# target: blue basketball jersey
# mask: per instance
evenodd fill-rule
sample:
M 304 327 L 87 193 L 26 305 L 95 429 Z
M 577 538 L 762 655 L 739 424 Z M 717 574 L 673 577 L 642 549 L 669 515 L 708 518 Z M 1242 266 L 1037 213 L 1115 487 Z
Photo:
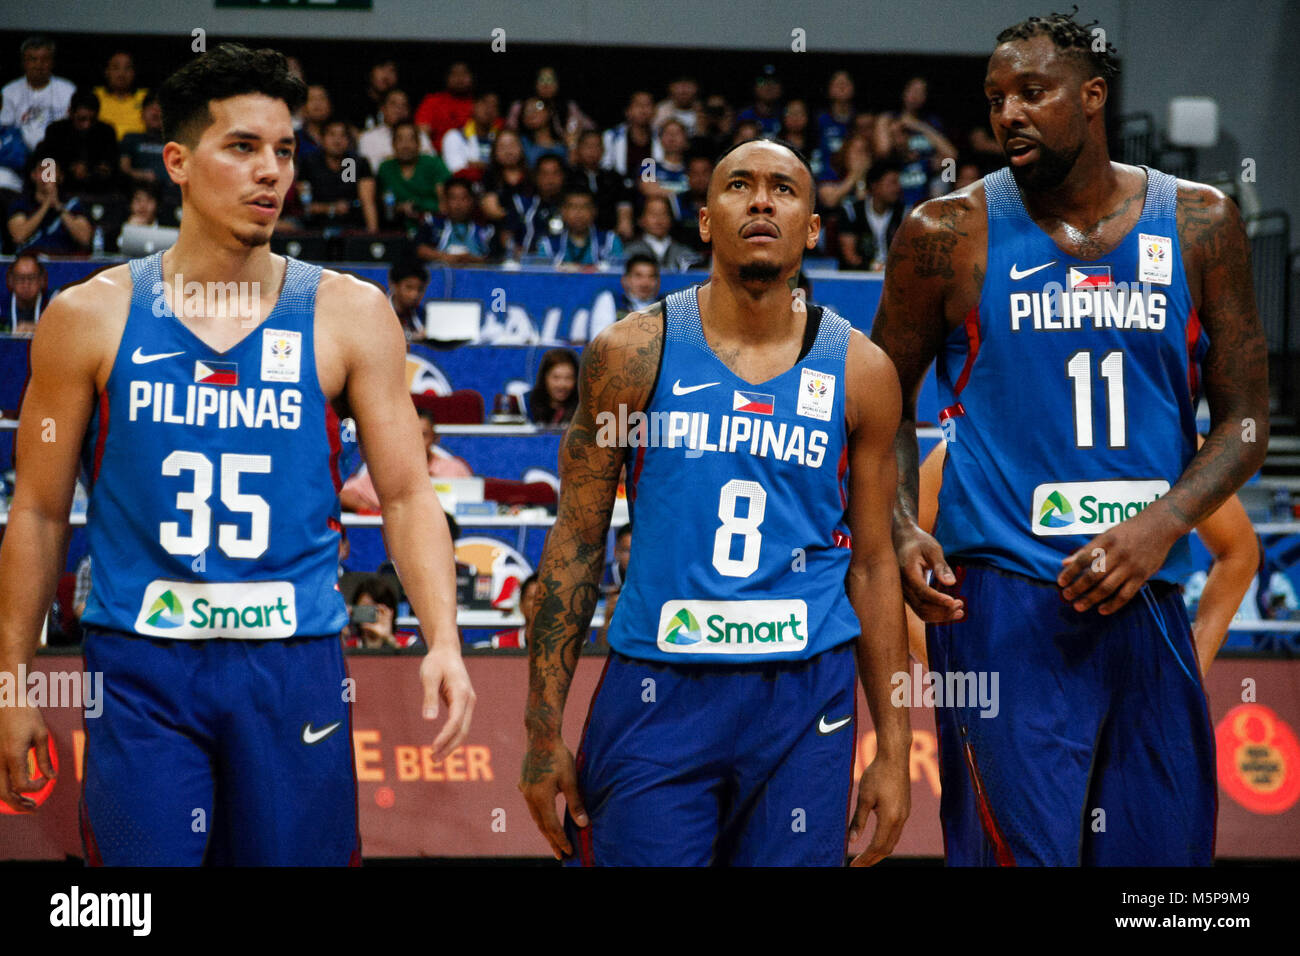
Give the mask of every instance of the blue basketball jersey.
M 339 423 L 317 380 L 314 346 L 314 316 L 320 268 L 289 258 L 280 296 L 266 320 L 226 353 L 212 350 L 179 321 L 163 297 L 161 254 L 129 262 L 134 293 L 114 365 L 87 432 L 82 458 L 91 492 L 86 525 L 93 580 L 83 623 L 157 638 L 281 638 L 338 633 L 346 621 L 344 602 L 337 588 Z
M 1008 167 L 984 178 L 988 211 L 987 267 L 978 308 L 948 337 L 937 364 L 943 430 L 948 442 L 935 534 L 949 558 L 978 558 L 1033 578 L 1056 580 L 1064 558 L 1099 533 L 1134 515 L 1168 491 L 1196 452 L 1195 409 L 1199 394 L 1199 363 L 1209 343 L 1194 310 L 1181 258 L 1176 221 L 1176 178 L 1150 169 L 1142 217 L 1113 251 L 1093 262 L 1067 255 L 1030 217 Z M 1176 542 L 1155 578 L 1181 583 L 1191 571 L 1187 539 Z
M 601 422 L 612 440 L 615 429 L 633 431 L 626 484 L 634 529 L 628 573 L 608 635 L 611 647 L 630 657 L 673 662 L 722 664 L 806 658 L 855 638 L 860 627 L 844 590 L 850 555 L 846 516 L 847 432 L 844 414 L 845 363 L 850 324 L 826 309 L 810 348 L 791 369 L 767 381 L 753 385 L 736 376 L 711 350 L 702 331 L 695 286 L 665 299 L 665 335 L 659 375 L 643 416 L 636 412 L 624 422 Z

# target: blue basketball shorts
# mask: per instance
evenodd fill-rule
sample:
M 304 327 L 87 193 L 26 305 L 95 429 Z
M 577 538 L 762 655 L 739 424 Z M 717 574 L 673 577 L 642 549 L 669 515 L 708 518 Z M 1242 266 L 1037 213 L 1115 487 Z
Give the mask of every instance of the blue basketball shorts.
M 259 641 L 216 639 L 190 641 L 150 639 L 114 631 L 89 629 L 84 641 L 86 668 L 103 674 L 104 702 L 100 717 L 87 718 L 81 814 L 82 843 L 90 864 L 137 866 L 252 865 L 358 865 L 360 853 L 350 711 L 344 692 L 345 666 L 338 636 Z
M 1215 740 L 1187 616 L 1179 589 L 1164 582 L 1150 582 L 1115 615 L 1074 611 L 1056 585 L 974 563 L 954 566 L 957 583 L 939 589 L 966 602 L 964 620 L 926 627 L 931 672 L 942 676 L 947 693 L 935 709 L 942 786 L 941 815 L 947 864 L 968 866 L 1031 865 L 1206 866 L 1213 860 L 1217 805 Z M 996 693 L 983 702 L 960 690 L 980 675 Z
M 579 786 L 591 824 L 580 830 L 566 814 L 566 830 L 575 852 L 570 864 L 660 866 L 757 865 L 842 866 L 845 861 L 856 734 L 855 660 L 852 641 L 802 661 L 733 666 L 706 665 L 685 667 L 632 659 L 612 651 L 591 705 L 576 763 Z

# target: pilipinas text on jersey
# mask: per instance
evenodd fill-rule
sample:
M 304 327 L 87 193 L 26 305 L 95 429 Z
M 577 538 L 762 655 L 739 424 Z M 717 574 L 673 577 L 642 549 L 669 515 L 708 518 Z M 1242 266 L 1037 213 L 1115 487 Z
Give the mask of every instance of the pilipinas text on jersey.
M 988 210 L 988 261 L 979 305 L 948 338 L 937 362 L 942 424 L 948 445 L 935 534 L 950 559 L 977 558 L 1037 579 L 1056 580 L 1063 559 L 1099 533 L 1136 514 L 1170 489 L 1196 451 L 1195 408 L 1199 391 L 1199 363 L 1209 344 L 1191 300 L 1178 244 L 1175 178 L 1149 169 L 1144 207 L 1137 223 L 1111 252 L 1092 262 L 1067 255 L 1030 217 L 1008 168 L 984 178 Z M 1156 578 L 1178 582 L 1191 571 L 1186 539 L 1175 545 Z
M 215 637 L 258 639 L 337 633 L 346 621 L 343 599 L 336 588 L 338 531 L 338 422 L 317 381 L 313 332 L 319 268 L 288 258 L 282 290 L 269 316 L 227 352 L 215 352 L 177 319 L 162 295 L 161 254 L 130 262 L 133 289 L 130 310 L 111 373 L 87 432 L 82 460 L 91 489 L 87 523 L 92 585 L 83 622 L 89 625 L 159 638 L 192 639 Z
M 708 347 L 702 328 L 694 286 L 665 299 L 665 336 L 659 375 L 646 409 L 633 422 L 604 424 L 633 431 L 628 458 L 628 496 L 634 525 L 628 573 L 609 632 L 610 646 L 630 657 L 680 662 L 735 663 L 808 657 L 855 638 L 860 628 L 843 587 L 850 557 L 846 512 L 847 437 L 844 415 L 845 363 L 850 324 L 834 313 L 814 307 L 806 319 L 815 336 L 793 368 L 763 383 L 749 383 L 735 375 Z

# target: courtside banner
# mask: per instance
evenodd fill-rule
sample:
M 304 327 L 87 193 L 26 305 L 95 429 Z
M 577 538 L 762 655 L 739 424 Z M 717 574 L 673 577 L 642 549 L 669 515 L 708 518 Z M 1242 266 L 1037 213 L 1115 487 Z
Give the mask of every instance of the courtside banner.
M 442 761 L 434 760 L 430 748 L 437 726 L 420 719 L 419 656 L 350 656 L 347 667 L 356 684 L 352 723 L 364 855 L 371 857 L 549 857 L 547 845 L 535 828 L 516 785 L 524 750 L 523 712 L 529 663 L 523 654 L 468 655 L 467 664 L 478 698 L 469 740 Z M 1300 661 L 1225 659 L 1215 662 L 1208 685 L 1218 750 L 1219 798 L 1217 853 L 1219 858 L 1300 858 Z M 55 860 L 83 856 L 77 828 L 77 805 L 83 766 L 84 722 L 82 709 L 48 705 L 42 710 L 57 749 L 59 777 L 36 814 L 0 816 L 0 860 Z M 933 710 L 926 706 L 926 686 L 935 686 L 914 664 L 904 701 L 912 706 L 912 811 L 894 855 L 941 857 L 942 837 L 938 820 L 939 782 Z M 565 720 L 565 740 L 576 753 L 588 705 L 605 660 L 593 655 L 579 661 Z M 46 703 L 61 703 L 52 692 L 62 676 L 83 670 L 80 657 L 40 655 L 23 676 L 30 695 L 41 686 Z M 875 753 L 875 735 L 859 691 L 857 773 Z M 0 699 L 13 706 L 17 674 L 0 680 Z M 285 726 L 285 734 L 296 735 L 302 728 Z

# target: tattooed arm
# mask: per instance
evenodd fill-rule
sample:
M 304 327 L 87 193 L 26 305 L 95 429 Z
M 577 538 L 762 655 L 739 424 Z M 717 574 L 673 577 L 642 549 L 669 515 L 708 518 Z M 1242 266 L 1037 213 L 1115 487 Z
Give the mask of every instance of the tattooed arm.
M 558 858 L 573 852 L 556 813 L 555 796 L 562 793 L 577 826 L 587 826 L 572 757 L 561 736 L 564 706 L 581 647 L 597 601 L 607 535 L 626 444 L 612 439 L 602 428 L 601 412 L 613 413 L 615 421 L 647 406 L 662 354 L 664 322 L 659 305 L 607 327 L 590 343 L 583 355 L 578 407 L 560 450 L 561 493 L 557 520 L 548 537 L 539 570 L 538 610 L 528 636 L 530 679 L 525 718 L 527 745 L 520 784 L 532 816 Z M 620 405 L 627 407 L 626 415 L 618 416 Z
M 1102 613 L 1113 613 L 1130 600 L 1151 575 L 1161 567 L 1172 544 L 1220 506 L 1264 463 L 1268 442 L 1267 350 L 1255 303 L 1247 235 L 1236 204 L 1212 187 L 1179 181 L 1177 215 L 1180 245 L 1193 302 L 1211 343 L 1201 368 L 1212 425 L 1203 445 L 1169 492 L 1136 516 L 1097 536 L 1067 560 L 1058 581 L 1066 598 L 1080 611 L 1097 605 Z M 1095 559 L 1099 548 L 1105 560 L 1099 567 Z
M 981 187 L 973 187 L 921 205 L 903 222 L 889 250 L 883 291 L 870 337 L 894 362 L 902 392 L 902 414 L 894 445 L 898 468 L 898 487 L 893 510 L 894 545 L 902 573 L 904 597 L 922 620 L 939 622 L 960 618 L 962 603 L 928 586 L 924 577 L 930 569 L 946 584 L 954 581 L 939 544 L 917 524 L 918 481 L 917 400 L 926 375 L 951 329 L 978 303 L 983 274 L 985 231 Z

